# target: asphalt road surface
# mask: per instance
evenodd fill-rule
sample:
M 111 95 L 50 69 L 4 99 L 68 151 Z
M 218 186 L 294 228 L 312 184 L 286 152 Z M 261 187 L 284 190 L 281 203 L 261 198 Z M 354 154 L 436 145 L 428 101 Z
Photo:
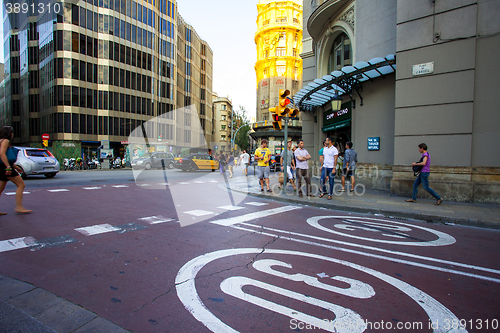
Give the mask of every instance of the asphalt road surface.
M 35 212 L 29 215 L 14 215 L 14 189 L 10 184 L 0 198 L 0 210 L 9 214 L 0 218 L 0 274 L 31 283 L 83 307 L 128 330 L 135 332 L 305 332 L 313 331 L 348 332 L 499 332 L 500 327 L 500 232 L 495 230 L 432 224 L 411 220 L 396 220 L 375 216 L 347 213 L 261 199 L 226 189 L 225 182 L 240 189 L 253 180 L 241 177 L 228 179 L 215 172 L 185 173 L 175 170 L 134 173 L 130 170 L 61 172 L 54 179 L 34 178 L 26 180 L 25 206 Z

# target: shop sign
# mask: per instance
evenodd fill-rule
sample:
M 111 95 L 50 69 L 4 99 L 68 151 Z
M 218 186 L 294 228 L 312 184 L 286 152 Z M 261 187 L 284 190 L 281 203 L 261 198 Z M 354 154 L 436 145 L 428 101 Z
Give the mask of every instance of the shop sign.
M 76 147 L 75 143 L 67 142 L 63 143 L 60 145 L 63 147 L 69 147 L 73 148 Z
M 129 143 L 129 141 L 121 141 L 121 144 L 124 145 L 128 145 Z
M 330 110 L 324 112 L 323 126 L 327 126 L 346 121 L 347 120 L 351 119 L 352 111 L 351 107 L 351 103 L 350 101 L 342 104 L 340 110 L 336 111 Z
M 434 72 L 434 62 L 430 62 L 421 64 L 413 65 L 412 68 L 412 75 L 415 76 L 419 75 L 430 74 Z
M 380 150 L 380 137 L 368 137 L 368 146 L 367 146 L 369 151 L 373 151 L 378 150 L 376 151 Z

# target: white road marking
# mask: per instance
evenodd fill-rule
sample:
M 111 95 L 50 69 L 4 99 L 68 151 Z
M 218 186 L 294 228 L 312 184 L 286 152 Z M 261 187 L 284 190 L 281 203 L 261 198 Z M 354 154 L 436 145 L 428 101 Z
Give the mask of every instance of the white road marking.
M 139 218 L 139 220 L 143 221 L 150 224 L 156 224 L 168 222 L 172 221 L 174 219 L 168 218 L 166 218 L 162 216 L 153 216 L 149 217 Z
M 158 183 L 158 185 L 168 186 L 170 184 L 166 182 L 162 182 L 164 183 Z
M 392 262 L 400 263 L 418 267 L 430 269 L 448 273 L 452 273 L 498 283 L 500 283 L 500 279 L 483 276 L 471 273 L 464 272 L 440 267 L 423 264 L 416 262 L 373 254 L 339 247 L 308 241 L 298 239 L 294 238 L 281 236 L 277 234 L 266 233 L 259 230 L 254 230 L 236 226 L 230 226 L 239 230 L 255 232 L 275 238 L 275 237 L 279 237 L 280 239 L 287 240 L 309 245 L 317 246 L 339 251 L 356 254 L 368 257 L 375 258 Z
M 195 183 L 202 184 L 206 183 L 203 181 L 195 181 Z
M 294 256 L 299 256 L 327 261 L 336 264 L 340 264 L 365 273 L 377 278 L 387 283 L 400 290 L 410 298 L 427 313 L 430 322 L 436 323 L 441 322 L 459 322 L 458 318 L 448 309 L 429 295 L 418 289 L 398 279 L 375 270 L 346 261 L 316 254 L 295 251 L 272 249 L 252 248 L 244 248 L 242 249 L 230 249 L 217 251 L 205 254 L 191 260 L 180 269 L 176 277 L 175 283 L 178 297 L 186 309 L 191 314 L 211 331 L 219 333 L 229 332 L 233 333 L 237 332 L 214 315 L 202 302 L 197 292 L 195 283 L 198 272 L 205 266 L 213 261 L 224 258 L 237 255 L 260 254 L 270 254 Z M 461 333 L 467 332 L 464 328 L 459 327 L 452 332 Z M 444 332 L 443 328 L 435 332 Z
M 397 251 L 353 243 L 342 241 L 326 238 L 288 231 L 265 227 L 258 225 L 254 225 L 247 223 L 241 223 L 243 225 L 255 228 L 288 234 L 317 240 L 360 248 L 370 250 L 402 256 L 423 260 L 435 262 L 446 265 L 459 266 L 464 268 L 488 272 L 498 274 L 500 274 L 500 270 L 498 270 L 456 262 L 434 258 Z
M 188 214 L 196 216 L 203 216 L 212 214 L 216 214 L 214 212 L 202 210 L 195 210 L 191 211 L 187 211 L 183 213 Z
M 236 206 L 228 205 L 226 206 L 216 207 L 220 209 L 235 211 L 236 210 L 244 209 L 245 207 Z
M 187 185 L 190 183 L 188 182 L 180 182 L 178 184 L 183 185 Z
M 101 187 L 83 187 L 83 189 L 88 190 L 92 190 L 101 189 Z
M 318 274 L 317 275 L 321 278 L 325 278 L 330 276 L 323 272 Z
M 113 226 L 109 224 L 100 224 L 102 225 L 97 225 L 86 227 L 77 228 L 73 229 L 81 233 L 86 236 L 90 236 L 98 234 L 106 233 L 116 231 L 120 231 L 121 229 Z
M 48 190 L 48 192 L 66 192 L 70 190 L 67 189 L 56 189 L 52 190 Z
M 321 323 L 322 319 L 304 313 L 293 309 L 244 292 L 242 288 L 248 285 L 274 293 L 290 299 L 294 299 L 317 307 L 331 311 L 336 317 L 331 324 L 322 328 L 330 332 L 343 333 L 362 333 L 366 328 L 361 316 L 357 313 L 351 310 L 341 306 L 299 293 L 246 277 L 236 276 L 238 277 L 230 277 L 221 282 L 220 287 L 223 292 L 234 297 L 286 316 L 311 325 Z M 360 323 L 360 325 L 353 325 L 349 326 L 349 323 Z
M 218 181 L 212 180 L 209 182 L 214 183 L 218 183 Z
M 11 196 L 9 195 L 14 195 L 17 193 L 15 192 L 7 192 L 3 194 L 7 195 Z M 30 192 L 24 191 L 23 194 L 30 194 Z
M 146 187 L 148 187 L 152 185 L 150 184 L 139 184 L 139 186 Z
M 115 185 L 111 187 L 118 188 L 127 188 L 130 186 L 124 185 Z
M 36 240 L 32 237 L 22 237 L 18 238 L 1 241 L 0 242 L 0 253 L 18 249 L 26 248 L 36 244 Z
M 244 203 L 248 205 L 259 206 L 263 206 L 268 205 L 268 203 L 256 202 L 246 202 L 248 203 Z
M 298 206 L 284 206 L 277 208 L 256 212 L 247 214 L 240 216 L 223 219 L 219 220 L 211 221 L 211 223 L 220 225 L 224 226 L 228 226 L 253 220 L 277 214 L 286 212 L 297 209 L 302 209 Z
M 316 216 L 307 219 L 307 223 L 312 226 L 323 231 L 352 238 L 375 242 L 389 244 L 393 244 L 413 246 L 443 246 L 452 244 L 456 242 L 455 238 L 445 233 L 420 226 L 399 222 L 380 219 L 360 217 L 332 216 Z M 376 221 L 388 223 L 392 223 L 423 230 L 436 235 L 439 239 L 432 241 L 413 242 L 409 241 L 396 241 L 363 237 L 345 233 L 336 231 L 325 227 L 319 224 L 319 220 L 323 219 L 343 219 L 351 221 L 359 220 L 359 223 L 367 222 L 367 224 L 378 224 L 370 221 Z M 406 230 L 409 228 L 405 228 L 401 230 Z M 348 228 L 352 228 L 350 225 Z

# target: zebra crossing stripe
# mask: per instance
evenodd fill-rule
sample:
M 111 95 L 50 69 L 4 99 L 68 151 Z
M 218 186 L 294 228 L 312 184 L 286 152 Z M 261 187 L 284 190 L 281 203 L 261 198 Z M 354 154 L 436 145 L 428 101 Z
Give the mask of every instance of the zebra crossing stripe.
M 268 205 L 268 203 L 256 202 L 248 202 L 244 204 L 256 206 L 261 206 Z
M 172 221 L 174 219 L 168 218 L 166 218 L 162 216 L 153 216 L 149 217 L 145 217 L 141 218 L 138 219 L 149 224 L 156 224 L 168 222 Z
M 48 190 L 48 192 L 66 192 L 70 190 L 67 189 L 56 189 L 52 190 Z
M 212 214 L 216 214 L 214 212 L 202 210 L 195 210 L 191 211 L 187 211 L 183 213 L 188 214 L 196 216 L 203 216 Z
M 12 239 L 1 241 L 0 242 L 0 253 L 18 249 L 26 248 L 32 246 L 36 243 L 36 240 L 32 237 L 21 237 L 19 238 Z
M 118 188 L 126 188 L 130 186 L 124 185 L 115 185 L 111 187 Z
M 121 229 L 113 226 L 109 224 L 102 224 L 100 225 L 96 225 L 87 227 L 75 228 L 74 230 L 78 231 L 79 232 L 86 236 L 89 236 L 104 233 L 116 231 L 120 231 Z
M 92 190 L 101 189 L 101 187 L 83 187 L 83 189 L 88 190 Z
M 15 192 L 7 192 L 3 194 L 7 195 L 14 195 L 17 193 Z M 24 191 L 23 194 L 30 194 L 30 192 Z
M 235 211 L 236 210 L 244 209 L 245 207 L 236 206 L 228 205 L 226 206 L 217 207 L 217 208 L 225 210 Z

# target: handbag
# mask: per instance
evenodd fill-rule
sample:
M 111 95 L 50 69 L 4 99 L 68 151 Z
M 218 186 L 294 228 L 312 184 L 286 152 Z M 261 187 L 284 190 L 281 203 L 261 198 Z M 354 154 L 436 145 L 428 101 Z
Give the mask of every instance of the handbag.
M 6 151 L 6 154 L 9 164 L 14 164 L 17 160 L 19 149 L 11 146 L 9 146 Z M 2 160 L 0 158 L 0 164 L 4 164 Z
M 412 166 L 413 172 L 414 172 L 414 176 L 417 177 L 420 173 L 423 167 L 424 166 L 418 165 L 414 165 L 416 166 Z M 423 161 L 423 157 L 417 162 L 415 163 L 421 163 Z

